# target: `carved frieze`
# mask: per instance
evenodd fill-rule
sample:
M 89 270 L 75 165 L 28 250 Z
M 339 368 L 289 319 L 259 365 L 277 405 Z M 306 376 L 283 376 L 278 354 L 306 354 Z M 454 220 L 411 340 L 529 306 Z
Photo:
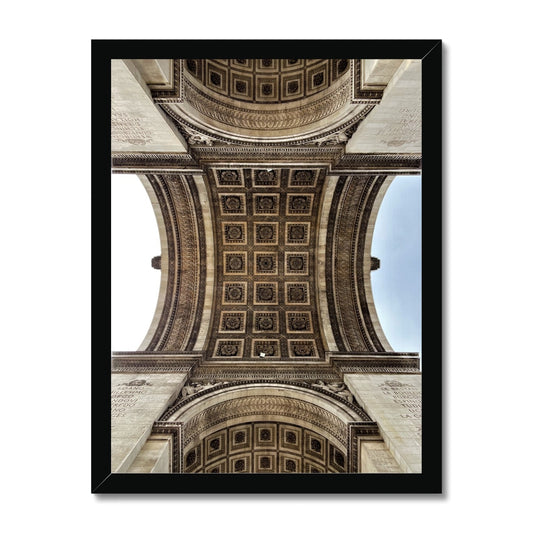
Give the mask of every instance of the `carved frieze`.
M 262 109 L 238 107 L 205 93 L 187 80 L 185 84 L 184 98 L 190 105 L 205 117 L 215 120 L 221 124 L 241 129 L 254 130 L 287 130 L 300 128 L 321 120 L 331 115 L 343 107 L 350 101 L 351 91 L 349 80 L 344 81 L 337 91 L 330 93 L 318 100 L 292 108 L 283 107 L 282 109 Z
M 269 161 L 292 163 L 299 162 L 307 164 L 333 164 L 340 159 L 344 151 L 344 146 L 299 146 L 291 145 L 281 146 L 261 145 L 260 150 L 255 146 L 234 144 L 230 146 L 198 146 L 192 147 L 191 152 L 198 161 L 205 164 L 219 164 L 224 161 L 233 163 L 241 161 L 246 163 L 255 162 L 263 164 Z M 254 187 L 269 187 L 267 176 L 260 180 L 254 179 Z
M 403 154 L 385 153 L 379 154 L 357 153 L 346 153 L 339 158 L 332 168 L 332 171 L 341 171 L 344 173 L 366 173 L 374 171 L 378 173 L 389 173 L 399 174 L 403 173 L 416 174 L 421 172 L 422 159 L 421 154 Z
M 152 339 L 147 346 L 147 350 L 169 351 L 190 350 L 194 346 L 204 304 L 206 265 L 205 267 L 205 237 L 202 217 L 197 190 L 192 178 L 185 176 L 163 176 L 147 175 L 158 199 L 165 222 L 168 246 L 168 286 L 166 298 Z
M 328 307 L 336 343 L 341 351 L 385 351 L 376 333 L 366 299 L 363 266 L 364 254 L 368 222 L 376 196 L 385 179 L 383 176 L 361 175 L 363 176 L 342 176 L 339 180 L 334 194 L 328 227 L 328 235 L 326 247 L 326 279 Z
M 185 99 L 196 111 L 194 119 L 178 106 L 162 104 L 161 107 L 173 121 L 190 146 L 199 147 L 215 147 L 222 145 L 286 146 L 311 145 L 322 147 L 337 145 L 343 146 L 350 138 L 360 123 L 374 107 L 375 103 L 355 105 L 350 101 L 351 86 L 347 82 L 336 91 L 319 100 L 293 108 L 284 107 L 277 110 L 259 109 L 249 109 L 223 102 L 206 95 L 191 85 L 187 85 Z M 336 116 L 330 127 L 325 129 L 322 122 L 329 116 Z

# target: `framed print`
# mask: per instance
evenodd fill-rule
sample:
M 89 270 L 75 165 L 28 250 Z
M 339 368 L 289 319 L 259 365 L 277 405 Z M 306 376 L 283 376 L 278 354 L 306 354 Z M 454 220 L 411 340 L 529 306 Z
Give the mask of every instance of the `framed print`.
M 441 493 L 441 44 L 440 40 L 236 41 L 92 41 L 93 240 L 92 493 Z

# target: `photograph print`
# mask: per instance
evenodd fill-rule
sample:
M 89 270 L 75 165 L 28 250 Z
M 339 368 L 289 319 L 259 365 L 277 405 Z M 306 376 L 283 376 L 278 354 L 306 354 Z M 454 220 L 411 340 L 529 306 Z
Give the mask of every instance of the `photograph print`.
M 441 492 L 440 125 L 441 41 L 92 41 L 93 81 L 93 211 L 104 215 L 104 230 L 92 239 L 109 243 L 93 262 L 93 275 L 111 280 L 94 288 L 93 329 L 106 334 L 93 343 L 93 493 L 330 492 L 364 493 Z

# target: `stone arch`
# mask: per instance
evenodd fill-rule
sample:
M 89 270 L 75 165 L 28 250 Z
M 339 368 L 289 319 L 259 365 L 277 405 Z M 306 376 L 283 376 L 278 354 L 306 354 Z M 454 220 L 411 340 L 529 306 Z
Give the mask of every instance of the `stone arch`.
M 389 343 L 381 325 L 377 311 L 374 302 L 372 289 L 371 276 L 372 265 L 371 264 L 371 252 L 374 230 L 378 214 L 385 195 L 395 176 L 387 176 L 383 182 L 376 196 L 372 205 L 366 229 L 366 231 L 363 260 L 363 283 L 365 295 L 364 301 L 367 307 L 371 323 L 375 333 L 385 351 L 394 351 Z
M 138 351 L 183 351 L 192 350 L 197 339 L 202 317 L 206 286 L 206 258 L 205 231 L 197 188 L 192 176 L 176 174 L 148 174 L 140 178 L 150 197 L 158 224 L 161 241 L 161 283 L 158 301 L 151 326 Z
M 286 71 L 281 67 L 270 72 L 250 67 L 248 73 L 235 64 L 235 60 L 189 60 L 181 64 L 183 97 L 179 100 L 158 100 L 163 111 L 167 113 L 187 140 L 189 145 L 222 143 L 267 145 L 286 144 L 334 144 L 347 141 L 357 126 L 375 106 L 377 99 L 354 99 L 354 72 L 356 68 L 353 60 L 297 60 L 307 62 L 299 68 L 288 66 Z M 264 95 L 259 87 L 273 87 L 269 95 Z M 292 93 L 290 87 L 297 84 L 301 91 Z M 220 83 L 212 84 L 213 75 Z M 315 80 L 321 80 L 317 86 Z
M 138 350 L 146 350 L 153 338 L 158 325 L 161 320 L 167 293 L 169 280 L 169 256 L 167 234 L 167 230 L 161 206 L 153 187 L 148 178 L 144 175 L 137 175 L 145 189 L 149 197 L 156 219 L 159 232 L 161 251 L 160 270 L 161 274 L 161 278 L 158 298 L 153 318 L 146 335 Z
M 358 472 L 357 440 L 361 433 L 379 437 L 377 426 L 352 398 L 345 398 L 328 389 L 328 385 L 284 382 L 244 382 L 206 384 L 196 389 L 201 391 L 183 397 L 161 417 L 154 427 L 154 432 L 175 433 L 177 448 L 174 453 L 174 471 L 181 472 L 320 472 Z
M 341 352 L 379 352 L 392 351 L 379 322 L 373 301 L 370 281 L 372 236 L 376 218 L 384 195 L 392 179 L 383 175 L 365 174 L 340 175 L 333 197 L 328 226 L 328 237 L 326 245 L 326 286 L 328 293 L 328 306 L 335 342 Z

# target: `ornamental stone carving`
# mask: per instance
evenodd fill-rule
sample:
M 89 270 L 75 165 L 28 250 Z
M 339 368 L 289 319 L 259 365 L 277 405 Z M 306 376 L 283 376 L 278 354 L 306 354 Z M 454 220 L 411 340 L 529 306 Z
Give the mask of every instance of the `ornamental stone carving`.
M 331 115 L 350 102 L 351 91 L 349 81 L 345 80 L 339 89 L 316 101 L 291 108 L 284 107 L 279 109 L 267 110 L 239 107 L 207 95 L 189 82 L 185 82 L 185 99 L 190 105 L 204 116 L 217 121 L 228 126 L 253 130 L 284 130 L 302 127 L 321 120 Z
M 353 103 L 352 96 L 351 77 L 344 74 L 324 90 L 304 96 L 300 99 L 290 99 L 280 104 L 241 100 L 207 88 L 190 74 L 186 73 L 184 83 L 184 103 L 164 103 L 160 106 L 169 116 L 187 139 L 190 146 L 206 146 L 210 147 L 220 144 L 237 144 L 290 145 L 311 143 L 317 146 L 326 146 L 346 143 L 354 131 L 353 126 L 364 118 L 373 108 L 375 103 Z M 324 123 L 327 119 L 329 126 L 325 130 Z
M 350 403 L 354 403 L 354 398 L 352 394 L 347 387 L 343 382 L 338 382 L 326 383 L 322 380 L 318 380 L 312 384 L 314 387 L 322 389 L 328 391 L 337 395 Z
M 180 397 L 182 399 L 192 396 L 200 392 L 213 387 L 220 384 L 224 384 L 229 382 L 223 381 L 210 381 L 205 383 L 199 382 L 188 382 L 182 389 Z

